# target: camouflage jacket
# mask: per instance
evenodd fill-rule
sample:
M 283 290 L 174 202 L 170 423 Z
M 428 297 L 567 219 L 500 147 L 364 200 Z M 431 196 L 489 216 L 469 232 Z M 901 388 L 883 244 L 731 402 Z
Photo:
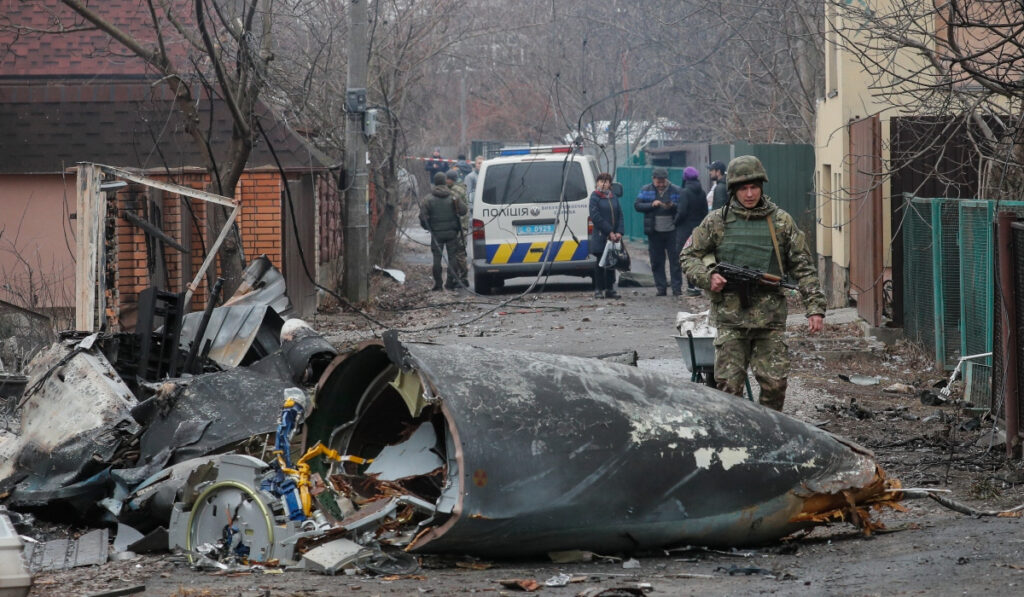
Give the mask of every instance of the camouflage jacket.
M 449 189 L 454 199 L 458 202 L 467 206 L 467 209 L 465 213 L 460 213 L 460 221 L 461 229 L 464 234 L 469 232 L 469 223 L 470 213 L 468 209 L 467 190 L 465 185 L 460 182 L 456 182 Z
M 739 218 L 758 219 L 772 217 L 785 272 L 788 278 L 797 284 L 808 316 L 816 314 L 825 315 L 826 303 L 818 278 L 816 265 L 807 248 L 804 235 L 790 215 L 778 207 L 766 196 L 754 209 L 745 209 L 736 198 L 731 198 L 727 214 L 725 208 L 714 209 L 692 233 L 692 242 L 681 251 L 680 262 L 688 280 L 705 289 L 710 289 L 710 270 L 717 261 L 716 251 L 723 241 L 727 228 L 726 224 Z M 732 292 L 710 292 L 711 302 L 710 323 L 718 327 L 784 329 L 787 316 L 786 298 L 781 289 L 761 286 L 753 295 L 751 305 L 744 309 L 740 304 L 739 294 Z M 772 248 L 772 259 L 777 260 Z

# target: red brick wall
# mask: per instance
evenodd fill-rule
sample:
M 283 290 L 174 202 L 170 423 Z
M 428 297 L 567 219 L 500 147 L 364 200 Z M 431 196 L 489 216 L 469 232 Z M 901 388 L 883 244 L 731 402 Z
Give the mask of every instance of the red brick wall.
M 242 206 L 238 221 L 243 248 L 247 262 L 264 253 L 279 270 L 282 266 L 282 182 L 277 172 L 254 172 L 244 174 L 235 192 Z M 191 234 L 190 256 L 186 257 L 171 247 L 164 248 L 170 291 L 184 291 L 201 267 L 205 257 L 204 248 L 209 251 L 220 230 L 210 230 L 207 223 L 208 202 L 191 199 L 192 215 L 184 206 L 179 195 L 163 192 L 160 203 L 164 232 L 184 245 L 183 224 L 189 226 Z M 122 217 L 117 217 L 117 250 L 116 277 L 121 304 L 109 307 L 126 328 L 133 326 L 135 306 L 140 292 L 151 285 L 144 231 Z M 133 212 L 145 218 L 146 188 L 133 184 L 117 195 L 117 208 L 120 216 L 132 201 L 137 207 Z M 175 177 L 173 182 L 196 189 L 206 189 L 209 178 L 200 173 Z M 209 291 L 204 277 L 199 283 L 188 310 L 202 310 Z M 215 260 L 211 268 L 216 270 L 218 266 Z M 168 177 L 153 175 L 158 180 Z
M 281 179 L 278 172 L 248 173 L 240 180 L 238 197 L 242 200 L 243 207 L 239 220 L 243 250 L 248 260 L 265 253 L 272 263 L 280 269 L 282 265 L 282 189 Z

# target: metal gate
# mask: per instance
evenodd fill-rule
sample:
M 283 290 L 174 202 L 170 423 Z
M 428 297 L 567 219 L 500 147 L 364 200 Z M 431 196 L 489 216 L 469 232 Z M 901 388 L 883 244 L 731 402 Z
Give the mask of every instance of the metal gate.
M 859 316 L 875 327 L 882 324 L 882 304 L 883 268 L 882 237 L 881 138 L 881 124 L 878 115 L 849 124 L 850 147 L 847 157 L 850 175 L 850 264 L 849 268 L 851 289 L 857 293 L 857 307 Z

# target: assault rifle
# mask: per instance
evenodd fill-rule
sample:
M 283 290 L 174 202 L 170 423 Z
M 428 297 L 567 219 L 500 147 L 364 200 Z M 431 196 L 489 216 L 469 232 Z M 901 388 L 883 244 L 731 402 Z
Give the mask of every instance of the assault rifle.
M 799 289 L 795 283 L 785 281 L 782 277 L 754 269 L 726 263 L 718 263 L 712 273 L 717 273 L 725 278 L 727 283 L 724 291 L 737 292 L 739 295 L 742 308 L 749 308 L 751 304 L 751 297 L 755 286 L 779 287 L 793 289 Z

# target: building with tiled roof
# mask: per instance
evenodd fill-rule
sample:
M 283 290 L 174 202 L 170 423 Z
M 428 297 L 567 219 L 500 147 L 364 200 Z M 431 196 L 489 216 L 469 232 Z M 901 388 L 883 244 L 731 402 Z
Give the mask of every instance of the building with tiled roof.
M 75 163 L 90 162 L 131 169 L 191 186 L 209 187 L 205 159 L 194 139 L 185 131 L 183 114 L 173 105 L 169 88 L 145 62 L 94 28 L 60 34 L 38 33 L 60 27 L 73 30 L 83 22 L 58 2 L 50 0 L 51 10 L 39 10 L 40 3 L 6 3 L 0 21 L 0 298 L 32 309 L 61 311 L 74 305 L 74 262 L 76 207 Z M 332 284 L 340 249 L 339 199 L 328 171 L 328 160 L 313 149 L 265 107 L 258 113 L 267 137 L 254 138 L 253 149 L 235 194 L 242 202 L 240 225 L 243 252 L 251 257 L 266 253 L 288 280 L 289 294 L 299 313 L 312 312 L 317 295 L 298 258 L 299 248 L 321 283 Z M 189 243 L 189 255 L 164 250 L 162 259 L 176 263 L 156 263 L 146 236 L 119 217 L 119 283 L 121 302 L 131 301 L 143 288 L 154 285 L 178 292 L 212 240 L 206 226 L 201 224 L 202 206 L 184 205 L 179 197 L 161 197 L 159 201 L 141 202 L 142 218 L 163 220 L 164 232 Z M 225 104 L 196 88 L 197 110 L 215 156 L 228 156 L 232 132 L 232 119 Z M 145 5 L 131 0 L 109 0 L 96 7 L 145 45 L 157 44 Z M 172 59 L 187 60 L 190 47 L 164 22 L 164 42 Z M 291 187 L 300 234 L 286 224 L 285 185 Z M 191 211 L 192 226 L 182 225 L 181 214 Z M 128 201 L 129 192 L 119 193 L 118 201 Z M 203 304 L 202 288 L 193 306 Z

